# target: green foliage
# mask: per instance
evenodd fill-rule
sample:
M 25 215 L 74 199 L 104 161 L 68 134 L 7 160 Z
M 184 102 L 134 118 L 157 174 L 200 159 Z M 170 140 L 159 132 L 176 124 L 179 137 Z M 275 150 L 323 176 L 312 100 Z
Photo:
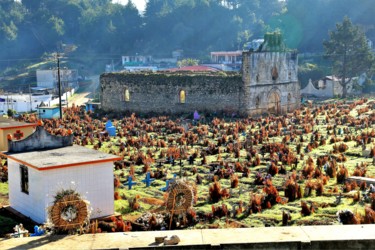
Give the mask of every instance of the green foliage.
M 16 111 L 12 109 L 8 109 L 7 112 L 7 116 L 9 117 L 13 117 L 17 112 Z
M 45 53 L 64 50 L 64 44 L 77 49 L 69 51 L 69 64 L 79 68 L 81 72 L 101 73 L 104 66 L 112 61 L 119 66 L 119 58 L 123 55 L 151 55 L 155 57 L 170 57 L 172 51 L 181 49 L 186 57 L 203 59 L 211 51 L 242 49 L 243 45 L 253 39 L 262 38 L 266 31 L 280 30 L 283 35 L 283 42 L 290 48 L 296 48 L 301 52 L 322 52 L 322 40 L 327 39 L 327 30 L 333 29 L 335 24 L 347 15 L 356 23 L 361 26 L 371 40 L 375 41 L 375 30 L 373 26 L 373 15 L 375 8 L 372 0 L 303 0 L 259 0 L 255 1 L 243 0 L 147 0 L 145 12 L 140 14 L 131 0 L 126 5 L 116 4 L 109 0 L 24 0 L 20 1 L 2 0 L 0 4 L 0 42 L 2 50 L 0 50 L 0 71 L 15 64 L 33 63 Z
M 64 189 L 62 190 L 57 192 L 54 197 L 54 203 L 58 202 L 59 200 L 68 195 L 73 195 L 73 194 L 77 196 L 77 197 L 81 197 L 80 196 L 75 190 L 71 189 Z
M 9 188 L 8 183 L 6 183 L 0 182 L 0 194 L 3 195 L 7 195 L 9 191 Z
M 352 24 L 351 20 L 347 17 L 345 17 L 342 23 L 338 23 L 336 26 L 336 30 L 329 33 L 330 39 L 323 42 L 326 57 L 332 60 L 333 64 L 333 73 L 341 79 L 341 84 L 343 87 L 343 97 L 346 97 L 346 93 L 347 91 L 346 86 L 352 79 L 352 78 L 369 71 L 373 67 L 374 61 L 374 55 L 367 43 L 367 39 L 363 31 L 357 26 Z
M 191 58 L 186 58 L 188 59 L 184 59 L 177 62 L 177 66 L 179 67 L 190 66 L 195 66 L 199 64 L 199 60 L 198 60 Z
M 304 88 L 307 84 L 310 78 L 313 82 L 322 78 L 326 75 L 325 69 L 321 67 L 316 64 L 310 63 L 299 64 L 298 74 L 298 78 L 301 83 L 301 88 Z

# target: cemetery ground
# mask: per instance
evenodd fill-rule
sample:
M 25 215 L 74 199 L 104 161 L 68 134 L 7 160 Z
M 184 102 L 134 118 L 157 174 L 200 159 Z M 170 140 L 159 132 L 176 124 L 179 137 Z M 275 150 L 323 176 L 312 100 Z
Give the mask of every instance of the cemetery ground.
M 124 117 L 86 113 L 77 106 L 66 109 L 63 120 L 44 120 L 45 129 L 54 134 L 66 135 L 69 128 L 75 136 L 74 143 L 106 152 L 122 156 L 123 160 L 114 164 L 115 211 L 122 215 L 123 222 L 117 221 L 98 223 L 87 232 L 105 232 L 150 230 L 258 227 L 357 224 L 375 222 L 375 196 L 369 182 L 347 180 L 349 176 L 374 177 L 375 135 L 375 114 L 373 110 L 374 100 L 363 99 L 332 101 L 307 106 L 283 116 L 267 116 L 252 118 L 207 118 L 195 121 L 180 118 L 172 119 L 164 116 L 149 118 L 140 118 L 133 114 Z M 165 208 L 168 198 L 168 182 L 172 187 L 175 180 L 183 180 L 193 193 L 192 206 L 181 213 L 174 213 Z M 105 125 L 116 127 L 116 135 L 111 137 Z M 185 202 L 186 196 L 174 198 L 175 206 Z M 33 115 L 24 115 L 20 119 L 32 122 L 36 119 Z M 6 199 L 6 192 L 2 191 L 0 198 Z M 1 190 L 6 190 L 6 185 L 1 184 Z

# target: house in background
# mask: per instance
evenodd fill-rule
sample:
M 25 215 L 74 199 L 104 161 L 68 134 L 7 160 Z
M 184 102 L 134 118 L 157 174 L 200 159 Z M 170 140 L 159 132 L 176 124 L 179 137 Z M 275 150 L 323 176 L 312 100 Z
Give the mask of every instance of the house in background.
M 122 56 L 122 66 L 139 66 L 150 65 L 153 61 L 153 60 L 152 56 L 139 55 L 137 54 L 138 55 L 128 56 Z
M 15 110 L 17 113 L 21 113 L 30 112 L 37 110 L 37 108 L 42 102 L 47 103 L 51 102 L 52 100 L 52 95 L 46 94 L 48 95 L 42 94 L 34 94 L 30 93 L 26 94 L 16 94 L 10 93 L 12 94 L 4 94 L 0 95 L 0 114 L 6 114 L 9 109 Z
M 58 73 L 57 69 L 52 69 L 48 70 L 38 70 L 36 71 L 37 81 L 37 86 L 49 89 L 53 89 L 54 93 L 57 94 L 58 92 Z M 69 69 L 64 68 L 60 69 L 60 75 L 61 91 L 64 92 L 68 91 L 70 89 L 79 87 L 78 86 L 78 71 L 75 69 Z
M 341 79 L 338 78 L 334 76 L 327 76 L 315 82 L 314 82 L 310 79 L 307 85 L 304 89 L 301 89 L 301 95 L 313 96 L 323 98 L 329 98 L 338 97 L 342 96 L 343 92 L 343 88 L 341 84 L 340 85 Z M 355 84 L 359 78 L 354 78 L 346 86 L 348 95 L 356 94 L 360 94 L 360 90 L 354 88 Z
M 46 119 L 59 118 L 60 116 L 60 111 L 59 106 L 53 106 L 51 107 L 44 104 L 41 104 L 37 109 L 37 111 L 39 119 Z
M 211 52 L 211 63 L 222 64 L 236 64 L 241 65 L 242 61 L 242 50 L 237 50 L 239 51 L 227 51 Z
M 92 209 L 91 218 L 113 215 L 114 209 L 113 161 L 120 160 L 120 157 L 98 151 L 80 146 L 73 145 L 73 135 L 65 136 L 55 136 L 46 132 L 42 126 L 38 126 L 34 134 L 31 135 L 23 140 L 9 142 L 9 151 L 4 155 L 8 158 L 9 188 L 9 202 L 11 207 L 24 215 L 29 217 L 37 223 L 42 223 L 46 222 L 48 217 L 47 208 L 53 205 L 54 197 L 58 192 L 63 190 L 72 189 L 81 195 L 82 198 L 89 201 Z
M 236 71 L 240 70 L 242 63 L 242 52 L 244 52 L 239 50 L 237 51 L 227 51 L 211 52 L 211 60 L 210 64 L 204 64 L 204 65 L 225 71 Z
M 35 127 L 38 125 L 35 123 L 31 123 L 19 122 L 12 119 L 9 119 L 4 117 L 0 117 L 0 151 L 7 151 L 8 149 L 8 138 L 7 140 L 8 135 L 11 135 L 14 140 L 18 140 L 23 139 L 28 136 L 32 134 L 35 130 Z

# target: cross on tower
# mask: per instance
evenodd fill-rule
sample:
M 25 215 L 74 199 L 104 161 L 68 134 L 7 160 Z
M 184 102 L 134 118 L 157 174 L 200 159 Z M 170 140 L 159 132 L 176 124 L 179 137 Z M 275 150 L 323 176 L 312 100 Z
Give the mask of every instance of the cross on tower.
M 13 137 L 17 140 L 19 140 L 24 137 L 24 133 L 20 130 L 16 130 L 16 131 L 13 135 Z

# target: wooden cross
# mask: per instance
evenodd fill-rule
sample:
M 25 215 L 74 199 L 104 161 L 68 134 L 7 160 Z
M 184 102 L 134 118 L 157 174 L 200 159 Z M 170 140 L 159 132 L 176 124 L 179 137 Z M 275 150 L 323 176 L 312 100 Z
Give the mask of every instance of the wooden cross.
M 13 136 L 16 140 L 20 140 L 23 136 L 24 138 L 24 133 L 20 130 L 16 130 L 16 131 L 13 135 Z

